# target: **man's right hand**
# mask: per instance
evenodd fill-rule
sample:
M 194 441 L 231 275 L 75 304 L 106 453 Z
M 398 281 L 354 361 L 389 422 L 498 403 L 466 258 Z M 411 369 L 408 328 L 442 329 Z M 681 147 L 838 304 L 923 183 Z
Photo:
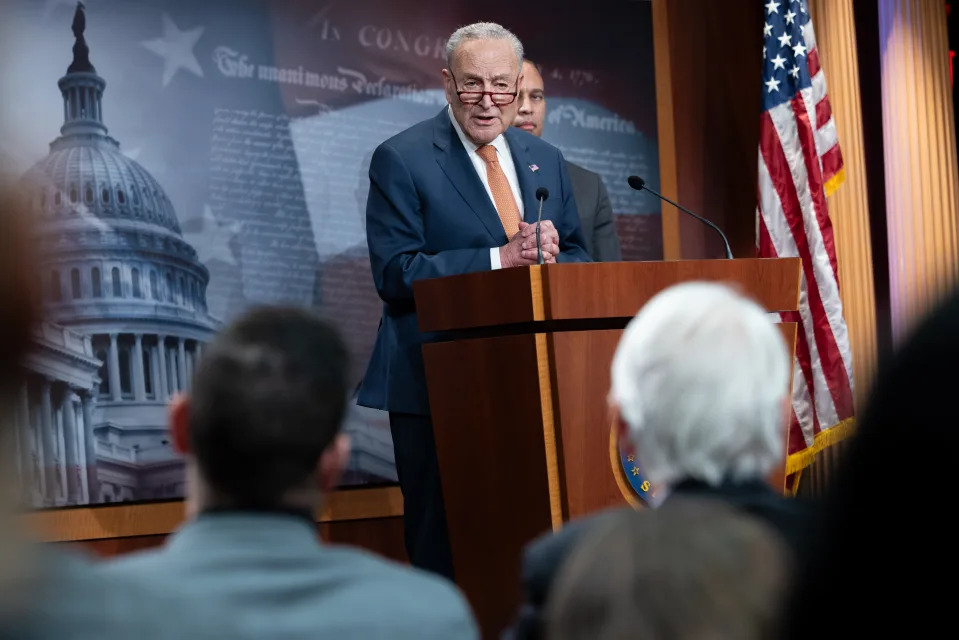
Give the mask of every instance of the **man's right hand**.
M 521 220 L 519 230 L 510 240 L 507 244 L 499 248 L 501 268 L 507 268 L 537 264 L 537 260 L 536 249 L 524 249 L 523 245 L 527 238 L 524 238 L 522 231 L 526 227 L 531 225 Z M 552 261 L 553 256 L 545 251 L 543 252 L 544 262 Z

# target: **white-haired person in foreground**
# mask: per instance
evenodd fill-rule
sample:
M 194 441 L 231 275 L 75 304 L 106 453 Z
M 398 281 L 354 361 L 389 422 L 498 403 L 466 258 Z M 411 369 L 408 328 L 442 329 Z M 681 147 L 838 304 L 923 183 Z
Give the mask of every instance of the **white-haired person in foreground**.
M 611 365 L 610 407 L 620 428 L 620 435 L 632 444 L 646 477 L 656 489 L 656 504 L 667 502 L 674 496 L 717 499 L 767 522 L 794 551 L 803 542 L 810 515 L 808 505 L 783 496 L 766 481 L 784 459 L 785 433 L 788 416 L 790 361 L 784 339 L 769 315 L 757 304 L 725 284 L 692 282 L 670 287 L 652 298 L 626 327 Z M 571 523 L 556 535 L 547 535 L 531 543 L 524 551 L 522 577 L 526 600 L 515 625 L 504 634 L 510 638 L 542 638 L 541 613 L 555 575 L 579 538 L 611 513 L 607 512 Z

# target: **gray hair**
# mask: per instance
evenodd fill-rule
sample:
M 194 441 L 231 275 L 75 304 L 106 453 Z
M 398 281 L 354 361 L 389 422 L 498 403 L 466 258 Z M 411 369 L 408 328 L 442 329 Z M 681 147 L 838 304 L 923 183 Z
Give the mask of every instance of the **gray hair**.
M 452 57 L 456 50 L 462 43 L 472 40 L 507 40 L 513 49 L 521 68 L 524 56 L 523 45 L 516 35 L 499 24 L 488 22 L 479 22 L 458 28 L 449 38 L 446 45 L 446 63 L 448 68 L 452 68 Z
M 784 459 L 786 412 L 791 363 L 780 331 L 761 307 L 723 284 L 691 282 L 666 289 L 652 298 L 625 329 L 611 367 L 611 399 L 618 405 L 641 464 L 651 484 L 669 485 L 684 478 L 697 479 L 715 486 L 725 479 L 737 481 L 762 479 Z

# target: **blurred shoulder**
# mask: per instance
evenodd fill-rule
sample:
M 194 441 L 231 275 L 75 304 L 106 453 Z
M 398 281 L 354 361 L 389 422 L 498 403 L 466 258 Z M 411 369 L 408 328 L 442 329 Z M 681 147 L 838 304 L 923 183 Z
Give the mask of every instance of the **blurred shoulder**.
M 377 634 L 373 631 L 387 625 L 397 637 L 471 639 L 479 637 L 472 611 L 461 591 L 452 583 L 435 575 L 380 557 L 363 550 L 331 546 L 326 549 L 331 561 L 348 565 L 352 580 L 352 588 L 340 594 L 344 599 L 377 603 L 376 608 L 366 611 L 363 623 L 369 626 L 371 637 Z
M 106 640 L 135 637 L 141 640 L 171 640 L 188 637 L 228 640 L 242 638 L 241 630 L 232 628 L 229 619 L 216 615 L 208 606 L 201 606 L 194 600 L 158 586 L 133 574 L 103 571 L 105 563 L 73 553 L 54 552 L 45 557 L 38 596 L 32 602 L 27 612 L 29 634 L 22 637 L 87 639 Z M 170 617 L 170 611 L 177 611 L 177 616 Z

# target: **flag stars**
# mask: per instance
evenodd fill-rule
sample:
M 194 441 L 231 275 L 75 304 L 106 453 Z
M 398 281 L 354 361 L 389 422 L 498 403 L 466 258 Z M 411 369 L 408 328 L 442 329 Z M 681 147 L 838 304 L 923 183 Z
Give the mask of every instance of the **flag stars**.
M 806 60 L 800 60 L 809 50 L 803 31 L 803 22 L 808 21 L 809 17 L 801 15 L 807 12 L 806 3 L 801 0 L 763 0 L 767 13 L 763 28 L 763 64 L 764 104 L 768 107 L 779 103 L 797 91 L 808 87 L 810 80 L 807 70 Z M 772 13 L 779 14 L 773 18 Z

